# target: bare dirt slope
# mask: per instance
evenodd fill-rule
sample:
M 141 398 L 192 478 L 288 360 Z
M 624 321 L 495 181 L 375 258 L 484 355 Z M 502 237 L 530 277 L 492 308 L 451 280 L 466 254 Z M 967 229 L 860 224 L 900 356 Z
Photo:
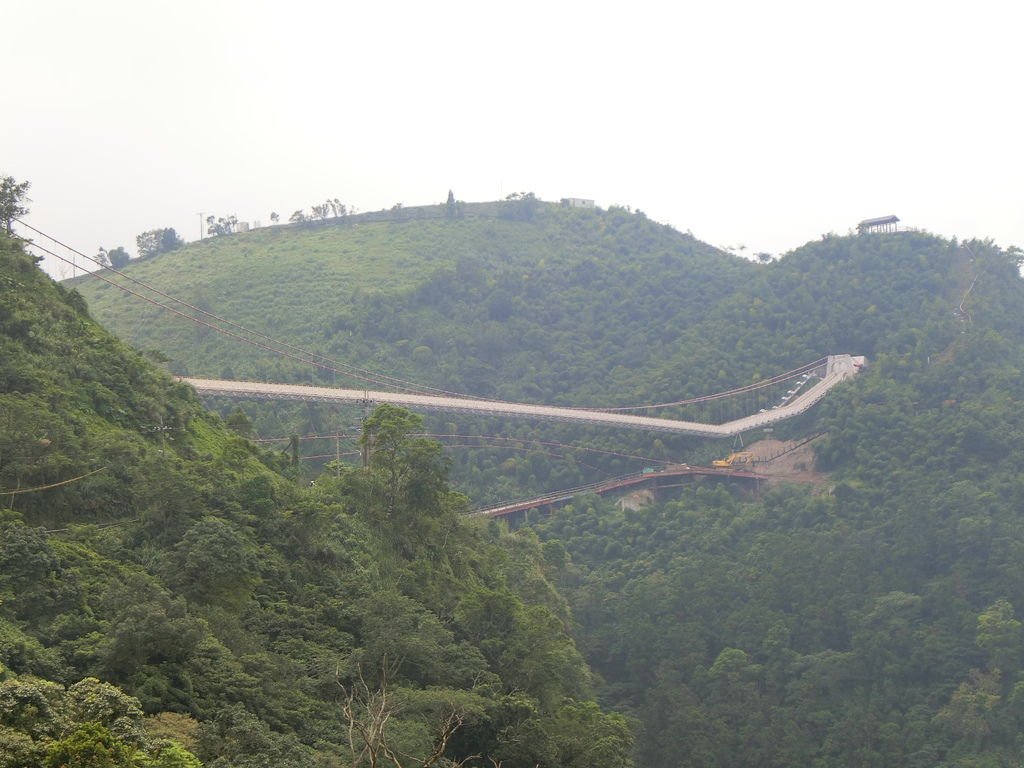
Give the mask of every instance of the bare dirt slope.
M 744 450 L 753 453 L 755 458 L 754 471 L 768 477 L 770 482 L 792 482 L 822 484 L 827 480 L 827 474 L 814 470 L 814 440 L 794 448 L 800 441 L 784 441 L 773 439 L 765 439 L 747 446 Z

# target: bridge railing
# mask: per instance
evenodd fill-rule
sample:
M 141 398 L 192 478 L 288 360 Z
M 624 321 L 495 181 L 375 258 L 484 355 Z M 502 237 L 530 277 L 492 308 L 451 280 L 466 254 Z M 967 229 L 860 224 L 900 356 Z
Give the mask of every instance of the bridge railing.
M 603 493 L 632 485 L 660 479 L 687 476 L 713 476 L 756 479 L 760 476 L 752 472 L 730 468 L 694 467 L 684 464 L 676 464 L 647 471 L 632 473 L 601 481 L 537 496 L 483 507 L 473 511 L 470 515 L 497 516 L 544 506 L 564 501 L 590 493 Z
M 488 400 L 483 401 L 454 397 L 421 395 L 380 391 L 336 389 L 327 387 L 181 378 L 202 393 L 244 398 L 283 399 L 326 402 L 355 402 L 364 403 L 387 402 L 414 409 L 451 411 L 510 417 L 578 423 L 716 438 L 732 436 L 751 429 L 761 428 L 803 413 L 819 401 L 836 384 L 857 371 L 858 365 L 850 355 L 829 356 L 827 375 L 807 391 L 781 406 L 722 424 L 708 424 L 680 420 L 581 410 L 569 408 Z

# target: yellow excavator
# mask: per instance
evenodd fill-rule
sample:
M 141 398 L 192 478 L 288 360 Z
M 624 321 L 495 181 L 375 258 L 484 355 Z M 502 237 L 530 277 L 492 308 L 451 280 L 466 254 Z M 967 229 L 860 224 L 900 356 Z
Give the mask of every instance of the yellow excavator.
M 748 466 L 754 464 L 754 453 L 747 451 L 734 452 L 724 459 L 713 460 L 712 465 L 715 468 L 734 468 L 738 466 Z

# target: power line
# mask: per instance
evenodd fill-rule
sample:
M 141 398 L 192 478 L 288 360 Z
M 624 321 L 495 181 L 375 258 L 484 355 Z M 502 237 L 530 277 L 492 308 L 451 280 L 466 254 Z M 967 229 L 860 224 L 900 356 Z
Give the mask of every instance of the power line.
M 306 364 L 310 362 L 297 356 L 244 337 L 189 315 L 173 307 L 153 299 L 93 272 L 91 276 L 149 303 L 197 324 L 201 325 L 236 340 L 297 361 Z M 72 261 L 61 255 L 37 244 L 31 244 L 36 248 L 66 263 L 73 263 Z
M 503 443 L 517 443 L 529 445 L 536 445 L 605 455 L 648 463 L 665 464 L 675 463 L 668 460 L 598 448 L 530 438 L 520 438 L 501 435 L 473 435 L 442 433 L 414 433 L 409 436 L 437 439 L 446 447 L 486 447 L 525 450 L 520 446 L 512 446 L 460 444 L 444 443 L 445 439 L 474 440 L 485 440 Z M 350 440 L 358 439 L 357 435 L 336 434 L 318 434 L 298 436 L 298 441 L 329 440 L 345 439 Z M 280 437 L 266 437 L 252 439 L 256 443 L 271 443 L 291 440 L 293 436 L 282 436 Z
M 307 455 L 303 455 L 299 457 L 301 461 L 312 460 L 316 460 L 328 458 L 334 458 L 337 456 L 356 456 L 360 455 L 360 451 L 337 452 Z M 547 457 L 564 460 L 569 460 L 565 454 L 554 451 L 541 451 L 539 452 Z M 472 444 L 446 444 L 442 446 L 447 449 L 466 448 L 479 448 L 483 446 Z M 576 458 L 575 463 L 590 469 L 598 471 L 599 467 Z M 507 449 L 517 451 L 534 451 L 538 449 L 523 446 L 517 447 L 508 446 Z
M 291 359 L 329 371 L 383 386 L 392 386 L 405 391 L 422 394 L 433 393 L 482 400 L 488 399 L 417 384 L 395 377 L 343 363 L 248 328 L 169 294 L 123 272 L 92 258 L 52 236 L 16 218 L 19 224 L 94 264 L 104 271 L 109 272 L 161 297 L 243 333 L 249 334 L 276 346 L 292 350 L 310 359 L 297 358 L 283 351 L 230 333 L 212 324 L 173 309 L 167 305 L 144 296 L 100 275 L 96 272 L 87 272 L 89 276 L 99 279 L 130 294 L 173 312 L 184 318 L 235 339 Z M 77 262 L 65 258 L 35 243 L 29 244 L 77 268 Z
M 47 490 L 67 485 L 81 480 L 105 470 L 105 466 L 79 476 L 62 481 L 40 486 L 30 488 L 5 491 L 0 491 L 0 495 L 9 495 L 11 496 Z

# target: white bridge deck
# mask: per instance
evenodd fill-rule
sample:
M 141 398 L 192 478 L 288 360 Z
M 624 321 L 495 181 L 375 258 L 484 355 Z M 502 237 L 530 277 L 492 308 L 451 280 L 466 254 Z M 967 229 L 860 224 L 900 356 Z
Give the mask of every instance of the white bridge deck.
M 733 436 L 754 429 L 761 428 L 804 413 L 823 398 L 835 385 L 858 372 L 864 363 L 864 358 L 845 355 L 829 355 L 825 375 L 816 383 L 784 405 L 719 425 L 562 407 L 524 404 L 512 402 L 310 386 L 182 377 L 178 380 L 193 386 L 201 395 L 216 395 L 247 399 L 269 399 L 348 403 L 388 403 L 416 410 L 440 410 L 539 420 L 548 420 L 636 430 L 662 432 L 717 438 Z

